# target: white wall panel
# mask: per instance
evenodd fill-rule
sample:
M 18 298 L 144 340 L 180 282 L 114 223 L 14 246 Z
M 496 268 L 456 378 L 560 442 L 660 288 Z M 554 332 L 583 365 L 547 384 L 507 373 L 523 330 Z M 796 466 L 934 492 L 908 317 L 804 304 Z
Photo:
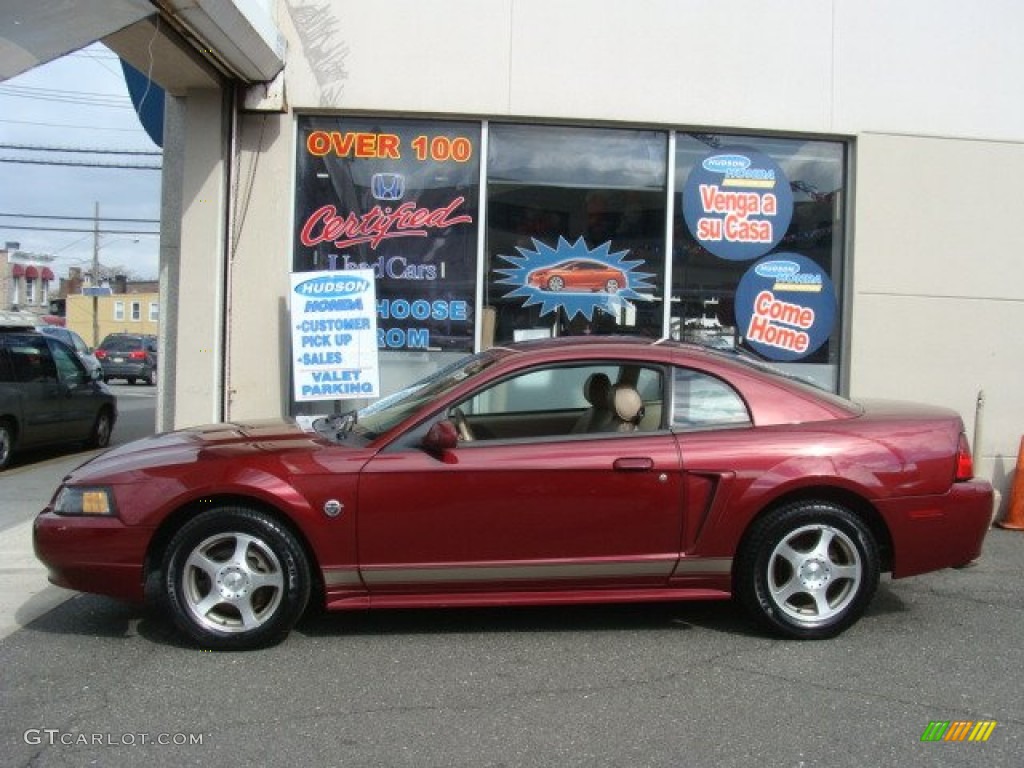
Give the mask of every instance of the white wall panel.
M 835 0 L 836 16 L 836 131 L 845 132 L 874 131 L 1024 141 L 1024 102 L 1021 98 L 1024 48 L 1019 41 L 1024 24 L 1024 3 L 1016 0 Z

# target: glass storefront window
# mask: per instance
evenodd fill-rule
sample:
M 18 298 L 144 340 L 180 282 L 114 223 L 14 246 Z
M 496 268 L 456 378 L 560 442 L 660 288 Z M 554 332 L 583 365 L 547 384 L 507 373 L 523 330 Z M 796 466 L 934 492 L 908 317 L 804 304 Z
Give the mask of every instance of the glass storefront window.
M 482 341 L 484 345 L 537 337 L 598 333 L 633 333 L 657 337 L 662 334 L 666 205 L 667 133 L 652 131 L 496 124 L 490 127 L 486 188 L 487 199 L 485 312 L 493 312 L 493 336 Z
M 841 333 L 838 300 L 841 295 L 845 233 L 844 197 L 846 160 L 842 142 L 771 137 L 680 133 L 676 135 L 671 308 L 671 336 L 731 349 L 737 347 L 806 377 L 833 391 L 837 388 Z M 758 208 L 770 188 L 774 190 L 771 203 L 781 210 L 774 215 L 740 217 L 737 213 Z M 752 158 L 733 187 L 725 173 L 707 173 L 732 163 L 739 167 Z M 757 220 L 766 221 L 764 234 L 757 231 Z M 766 186 L 775 175 L 775 188 Z M 684 200 L 686 193 L 701 199 Z M 769 239 L 768 225 L 776 226 Z M 791 195 L 788 211 L 782 210 Z
M 303 115 L 298 120 L 293 267 L 295 271 L 367 269 L 374 271 L 382 390 L 385 395 L 471 351 L 529 338 L 614 333 L 677 338 L 745 352 L 833 391 L 838 390 L 846 232 L 847 146 L 843 141 L 640 129 L 389 118 Z
M 473 350 L 475 337 L 480 190 L 480 123 L 418 119 L 300 115 L 297 121 L 295 214 L 296 222 L 293 238 L 293 268 L 294 272 L 368 270 L 373 272 L 376 297 L 376 328 L 382 391 L 391 392 Z M 313 349 L 304 371 L 317 367 L 329 369 L 346 356 L 344 349 Z M 318 405 L 292 405 L 293 413 L 315 410 Z M 328 334 L 323 343 L 333 343 L 335 336 Z

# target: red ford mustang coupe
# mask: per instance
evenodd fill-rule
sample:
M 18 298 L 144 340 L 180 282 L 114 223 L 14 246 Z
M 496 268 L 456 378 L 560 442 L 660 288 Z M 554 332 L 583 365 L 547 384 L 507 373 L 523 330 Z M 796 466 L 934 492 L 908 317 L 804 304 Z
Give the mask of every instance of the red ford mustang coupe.
M 212 425 L 153 436 L 104 453 L 70 473 L 35 523 L 35 548 L 55 584 L 130 600 L 156 599 L 181 630 L 204 648 L 249 648 L 281 641 L 311 602 L 334 610 L 415 606 L 550 605 L 570 603 L 736 598 L 758 622 L 786 637 L 832 637 L 859 619 L 884 572 L 901 577 L 968 563 L 979 555 L 993 509 L 990 484 L 972 478 L 972 462 L 960 416 L 944 409 L 908 404 L 851 402 L 733 355 L 684 344 L 609 337 L 573 338 L 494 348 L 467 358 L 404 390 L 355 412 L 319 419 L 307 429 L 284 421 Z

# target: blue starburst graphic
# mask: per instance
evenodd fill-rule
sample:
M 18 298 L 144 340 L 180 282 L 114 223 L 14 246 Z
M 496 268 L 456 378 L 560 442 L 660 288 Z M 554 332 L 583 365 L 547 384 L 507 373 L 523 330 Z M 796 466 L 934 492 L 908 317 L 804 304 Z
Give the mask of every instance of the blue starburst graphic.
M 540 315 L 545 315 L 563 309 L 570 320 L 578 313 L 589 321 L 593 319 L 594 311 L 599 309 L 617 317 L 624 308 L 632 306 L 628 300 L 649 300 L 640 290 L 652 291 L 655 287 L 648 281 L 654 274 L 635 271 L 646 262 L 626 259 L 629 250 L 612 252 L 610 241 L 589 249 L 582 236 L 571 244 L 560 236 L 555 249 L 531 237 L 534 248 L 515 247 L 520 256 L 498 254 L 499 258 L 515 266 L 511 268 L 496 268 L 496 272 L 506 275 L 497 283 L 516 286 L 506 297 L 526 297 L 523 306 L 541 305 Z M 592 269 L 602 265 L 607 272 L 596 283 L 580 269 Z

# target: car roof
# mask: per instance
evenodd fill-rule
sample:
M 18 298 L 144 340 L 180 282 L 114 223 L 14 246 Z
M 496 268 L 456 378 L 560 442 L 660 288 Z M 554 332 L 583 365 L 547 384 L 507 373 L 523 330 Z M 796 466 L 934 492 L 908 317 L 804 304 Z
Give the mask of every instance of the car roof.
M 657 362 L 667 364 L 696 367 L 739 387 L 757 403 L 756 409 L 762 416 L 760 423 L 781 423 L 814 420 L 815 415 L 827 418 L 846 417 L 859 414 L 862 410 L 857 404 L 807 381 L 738 351 L 725 351 L 689 342 L 633 336 L 593 335 L 530 340 L 492 348 L 491 353 L 502 359 L 502 364 L 517 367 L 520 361 L 564 362 L 568 364 L 577 359 L 596 358 Z
M 39 320 L 37 316 L 17 310 L 0 310 L 0 330 L 34 331 Z

